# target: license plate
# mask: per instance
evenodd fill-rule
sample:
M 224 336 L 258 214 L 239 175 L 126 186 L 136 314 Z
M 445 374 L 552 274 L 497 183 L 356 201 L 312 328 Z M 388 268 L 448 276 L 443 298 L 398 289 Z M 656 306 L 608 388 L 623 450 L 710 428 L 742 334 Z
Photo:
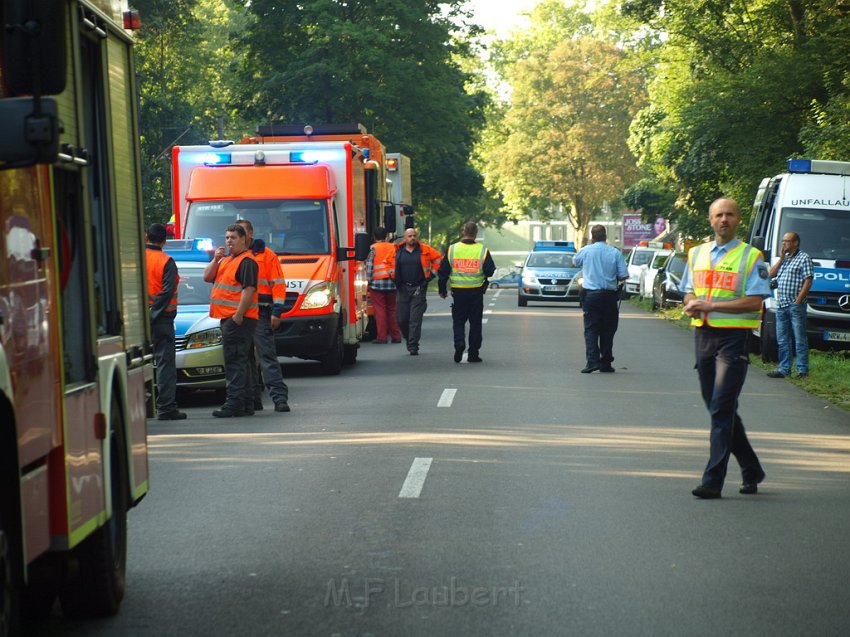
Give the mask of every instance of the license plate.
M 543 292 L 565 292 L 566 290 L 566 286 L 544 286 L 543 290 L 545 291 Z
M 850 342 L 850 332 L 844 332 L 824 331 L 824 341 Z

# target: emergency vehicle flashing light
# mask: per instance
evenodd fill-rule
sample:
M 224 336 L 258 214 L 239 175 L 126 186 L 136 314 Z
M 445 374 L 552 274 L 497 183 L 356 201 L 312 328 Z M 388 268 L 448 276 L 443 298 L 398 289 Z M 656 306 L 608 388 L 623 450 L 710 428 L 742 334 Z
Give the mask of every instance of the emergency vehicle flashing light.
M 821 174 L 850 175 L 850 162 L 829 161 L 825 160 L 795 159 L 789 159 L 787 165 L 788 173 Z
M 543 240 L 535 241 L 534 247 L 534 251 L 539 251 L 576 252 L 575 243 L 571 241 Z

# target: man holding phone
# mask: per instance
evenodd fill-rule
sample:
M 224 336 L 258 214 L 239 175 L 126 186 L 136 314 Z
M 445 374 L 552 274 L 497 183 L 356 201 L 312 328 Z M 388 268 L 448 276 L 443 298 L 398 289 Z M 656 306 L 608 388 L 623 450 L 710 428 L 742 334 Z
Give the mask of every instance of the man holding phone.
M 797 358 L 796 365 L 799 377 L 804 378 L 809 372 L 807 330 L 807 306 L 806 299 L 813 280 L 813 266 L 811 257 L 800 249 L 800 236 L 794 232 L 788 232 L 783 235 L 780 259 L 772 266 L 769 275 L 775 281 L 776 319 L 776 335 L 779 352 L 779 368 L 766 374 L 772 378 L 783 378 L 791 374 L 792 361 L 791 344 L 792 334 Z

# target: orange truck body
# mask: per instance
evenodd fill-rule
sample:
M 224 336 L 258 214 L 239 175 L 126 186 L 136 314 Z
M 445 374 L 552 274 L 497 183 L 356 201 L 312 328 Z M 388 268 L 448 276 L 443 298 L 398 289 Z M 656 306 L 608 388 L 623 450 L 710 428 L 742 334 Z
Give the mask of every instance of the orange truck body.
M 354 363 L 368 322 L 369 311 L 363 254 L 353 255 L 355 244 L 365 242 L 376 226 L 390 224 L 401 230 L 409 201 L 390 201 L 392 178 L 388 176 L 386 151 L 378 139 L 356 126 L 329 127 L 334 132 L 305 135 L 301 129 L 274 125 L 260 128 L 259 136 L 246 138 L 235 144 L 217 142 L 207 146 L 174 147 L 172 155 L 175 232 L 176 238 L 211 238 L 216 245 L 222 243 L 226 226 L 242 218 L 252 221 L 255 239 L 261 239 L 278 254 L 288 284 L 282 322 L 275 335 L 278 355 L 320 361 L 327 374 L 338 374 L 344 364 Z

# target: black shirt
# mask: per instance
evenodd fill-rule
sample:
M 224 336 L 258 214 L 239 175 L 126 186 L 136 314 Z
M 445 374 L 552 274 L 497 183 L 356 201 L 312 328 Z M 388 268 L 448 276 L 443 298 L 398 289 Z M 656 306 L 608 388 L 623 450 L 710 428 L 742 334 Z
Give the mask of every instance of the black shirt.
M 420 286 L 426 284 L 426 279 L 423 270 L 421 258 L 422 252 L 418 243 L 412 253 L 407 250 L 406 246 L 402 245 L 397 252 L 395 270 L 395 280 L 397 283 L 411 286 Z

